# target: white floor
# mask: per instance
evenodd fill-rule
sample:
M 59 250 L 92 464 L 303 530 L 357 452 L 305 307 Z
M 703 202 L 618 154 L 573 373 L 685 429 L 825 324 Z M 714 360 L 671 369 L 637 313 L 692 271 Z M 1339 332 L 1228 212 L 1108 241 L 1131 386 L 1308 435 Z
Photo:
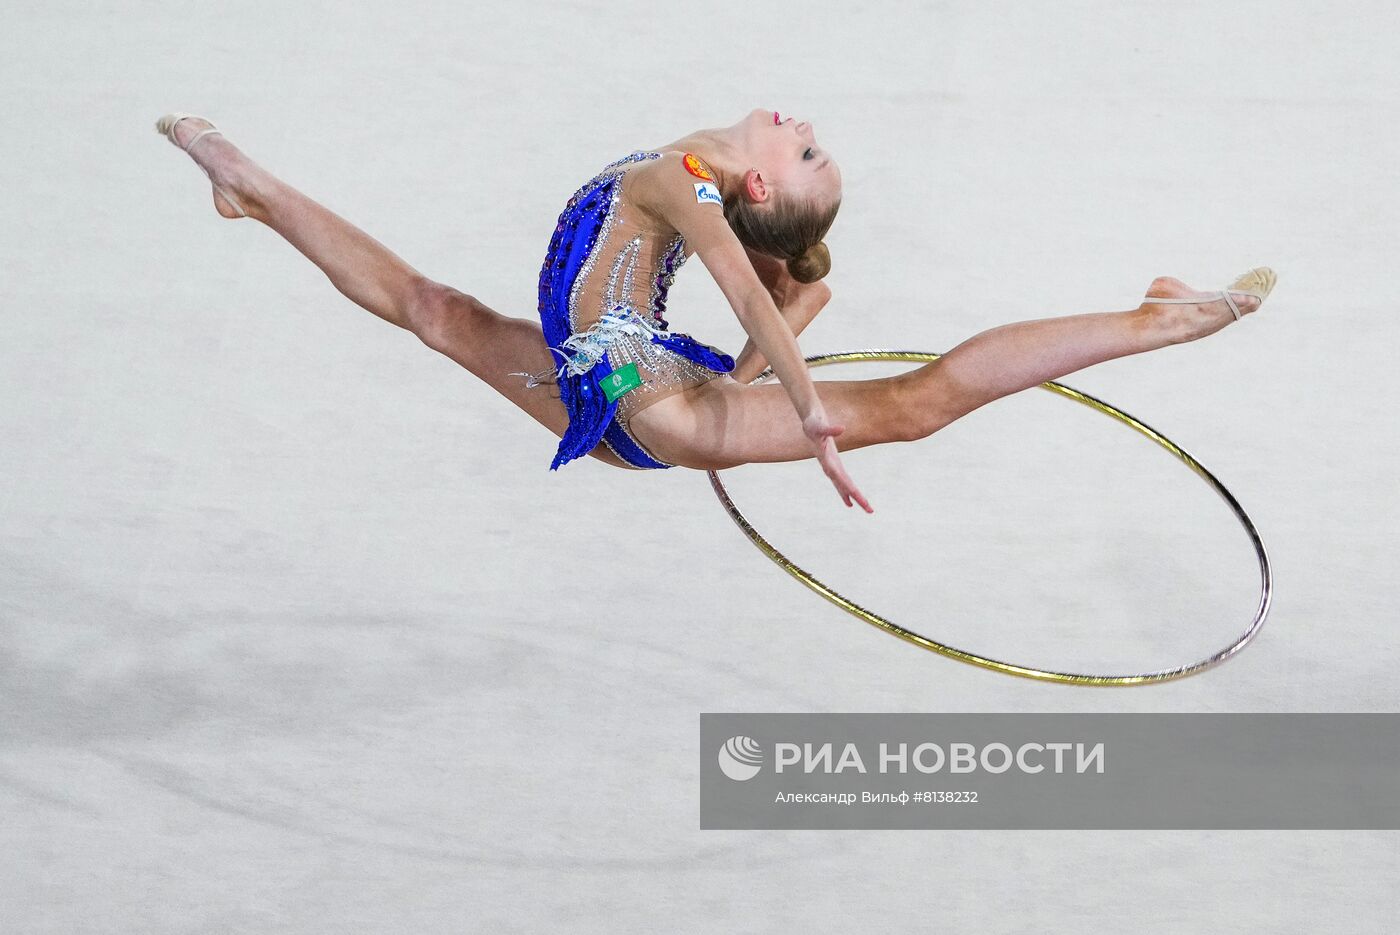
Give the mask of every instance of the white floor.
M 260 1 L 228 5 L 20 3 L 0 31 L 0 187 L 5 201 L 0 311 L 0 928 L 18 933 L 1038 931 L 1127 925 L 1141 932 L 1391 930 L 1400 850 L 1395 833 L 722 833 L 697 830 L 700 711 L 1384 711 L 1397 709 L 1394 551 L 1400 440 L 1391 406 L 1400 333 L 1391 277 L 1400 218 L 1400 71 L 1392 3 L 787 4 L 293 4 Z M 737 118 L 758 105 L 807 118 L 843 167 L 847 197 L 832 236 L 834 302 L 800 341 L 807 354 L 877 346 L 939 352 L 1004 321 L 1131 307 L 1157 274 L 1215 288 L 1253 264 L 1275 266 L 1281 282 L 1263 312 L 1203 342 L 1112 362 L 1064 379 L 1163 430 L 1222 478 L 1257 522 L 1275 566 L 1276 604 L 1259 640 L 1223 668 L 1154 688 L 1089 691 L 1012 679 L 921 652 L 848 617 L 783 574 L 742 537 L 697 471 L 625 473 L 588 460 L 548 473 L 555 440 L 456 366 L 355 307 L 271 230 L 217 217 L 203 175 L 151 128 L 172 109 L 206 113 L 253 156 L 432 275 L 521 317 L 534 315 L 536 276 L 555 216 L 575 187 L 613 157 Z M 1223 503 L 1168 455 L 1101 416 L 1038 389 L 990 406 L 926 441 L 848 453 L 845 463 L 878 512 L 846 511 L 813 461 L 728 471 L 734 498 L 772 541 L 863 604 L 963 647 L 1052 667 L 1154 668 L 1206 655 L 1245 628 L 1258 592 L 1253 553 Z M 743 333 L 698 260 L 678 280 L 669 317 L 678 328 L 737 354 Z M 875 375 L 900 368 L 845 365 L 820 376 Z

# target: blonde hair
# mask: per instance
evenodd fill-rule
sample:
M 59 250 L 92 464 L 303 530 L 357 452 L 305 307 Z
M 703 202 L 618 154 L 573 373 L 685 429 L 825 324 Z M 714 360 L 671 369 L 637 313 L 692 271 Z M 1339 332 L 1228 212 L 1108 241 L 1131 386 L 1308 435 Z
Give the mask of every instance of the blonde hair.
M 788 271 L 799 283 L 815 283 L 829 273 L 831 266 L 830 251 L 822 240 L 833 224 L 841 203 L 840 199 L 826 207 L 813 200 L 795 198 L 775 192 L 767 207 L 748 201 L 738 194 L 726 198 L 723 209 L 726 219 L 742 244 L 756 252 L 785 260 Z

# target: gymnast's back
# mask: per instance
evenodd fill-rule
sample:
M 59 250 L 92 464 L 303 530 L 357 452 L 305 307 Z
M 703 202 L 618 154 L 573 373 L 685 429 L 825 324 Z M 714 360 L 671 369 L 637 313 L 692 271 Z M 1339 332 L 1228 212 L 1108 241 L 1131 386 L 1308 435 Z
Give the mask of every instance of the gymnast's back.
M 642 149 L 610 164 L 577 190 L 569 205 L 579 208 L 578 202 L 592 197 L 601 213 L 590 257 L 583 257 L 569 297 L 569 319 L 572 333 L 585 331 L 597 323 L 604 313 L 621 304 L 635 310 L 662 330 L 670 328 L 664 317 L 668 292 L 677 272 L 690 255 L 682 236 L 642 202 L 637 194 L 639 174 L 655 170 L 662 162 L 683 159 L 684 154 Z M 570 213 L 566 208 L 564 222 Z
M 586 444 L 613 415 L 598 408 L 615 402 L 615 411 L 624 428 L 635 413 L 663 399 L 724 375 L 734 368 L 734 358 L 683 333 L 672 332 L 665 316 L 668 291 L 679 269 L 693 252 L 684 239 L 639 192 L 654 192 L 683 186 L 698 199 L 723 207 L 715 173 L 697 155 L 673 150 L 640 150 L 608 164 L 575 192 L 561 212 L 539 275 L 539 311 L 546 343 L 554 352 L 558 378 L 604 379 L 617 370 L 620 391 L 589 405 L 589 392 L 564 393 L 566 406 L 591 427 L 580 435 L 578 445 Z M 561 453 L 570 457 L 575 450 L 570 442 Z M 625 371 L 635 364 L 635 375 Z

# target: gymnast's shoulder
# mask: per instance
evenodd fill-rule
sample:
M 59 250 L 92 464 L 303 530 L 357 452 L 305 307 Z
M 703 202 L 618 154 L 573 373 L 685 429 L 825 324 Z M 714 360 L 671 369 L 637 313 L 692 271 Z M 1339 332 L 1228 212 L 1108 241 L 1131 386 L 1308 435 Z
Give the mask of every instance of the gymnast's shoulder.
M 720 189 L 719 175 L 703 157 L 695 153 L 676 150 L 663 152 L 658 158 L 639 165 L 631 174 L 635 176 L 630 192 L 632 202 L 657 222 L 658 226 L 678 231 L 687 226 L 684 220 L 724 219 L 723 200 Z

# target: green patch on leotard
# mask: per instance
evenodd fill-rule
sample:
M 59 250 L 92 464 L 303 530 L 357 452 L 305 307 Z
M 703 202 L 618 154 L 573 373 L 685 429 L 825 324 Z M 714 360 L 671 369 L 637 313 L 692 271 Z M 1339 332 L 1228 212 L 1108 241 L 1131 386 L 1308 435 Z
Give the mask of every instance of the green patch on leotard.
M 635 363 L 629 363 L 624 366 L 613 371 L 600 381 L 606 398 L 610 402 L 631 390 L 641 385 L 642 382 Z

